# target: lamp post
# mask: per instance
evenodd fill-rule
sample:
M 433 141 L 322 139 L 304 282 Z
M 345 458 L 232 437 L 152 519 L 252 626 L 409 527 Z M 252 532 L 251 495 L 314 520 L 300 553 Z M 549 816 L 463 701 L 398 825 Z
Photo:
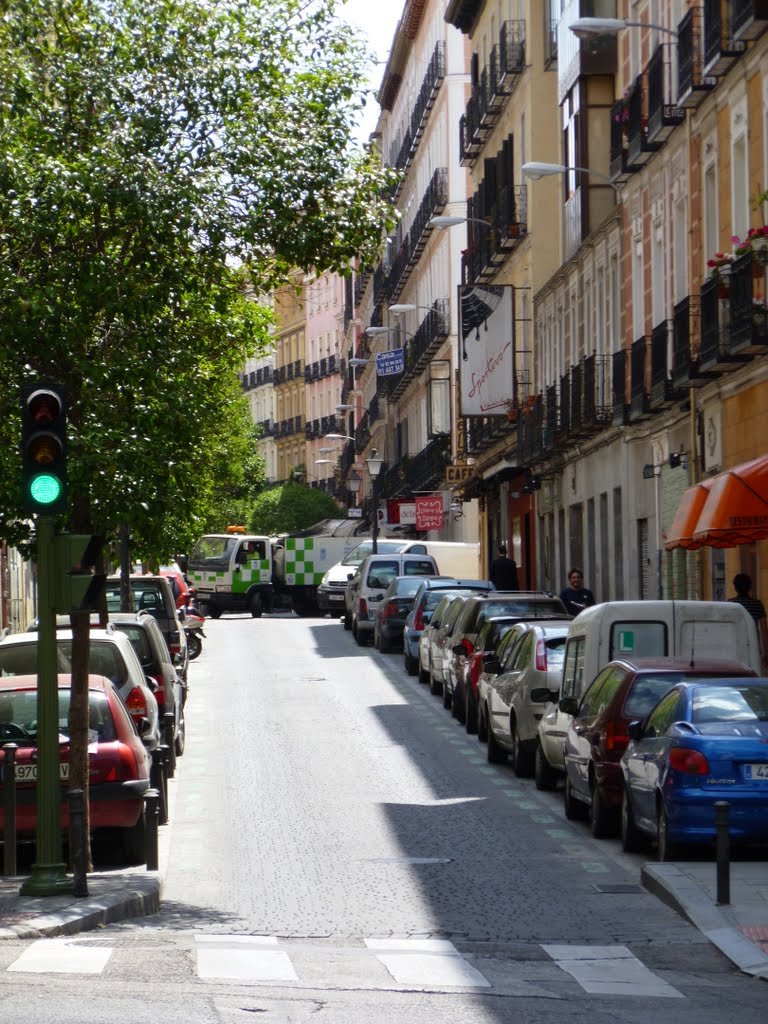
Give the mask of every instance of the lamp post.
M 357 497 L 363 480 L 357 470 L 353 468 L 347 476 L 347 485 L 348 491 L 352 493 L 355 505 L 357 506 Z
M 379 458 L 377 449 L 372 449 L 370 456 L 365 460 L 371 480 L 371 495 L 373 507 L 372 526 L 372 553 L 377 554 L 378 526 L 378 497 L 376 492 L 377 488 L 377 479 L 380 473 L 383 463 L 383 459 Z

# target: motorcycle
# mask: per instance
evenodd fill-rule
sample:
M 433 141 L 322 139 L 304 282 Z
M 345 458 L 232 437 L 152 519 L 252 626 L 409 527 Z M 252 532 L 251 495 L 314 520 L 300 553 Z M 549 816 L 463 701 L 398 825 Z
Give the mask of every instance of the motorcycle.
M 188 605 L 182 623 L 186 634 L 189 660 L 194 660 L 202 653 L 202 638 L 207 638 L 204 632 L 203 625 L 205 620 L 196 607 L 192 605 Z

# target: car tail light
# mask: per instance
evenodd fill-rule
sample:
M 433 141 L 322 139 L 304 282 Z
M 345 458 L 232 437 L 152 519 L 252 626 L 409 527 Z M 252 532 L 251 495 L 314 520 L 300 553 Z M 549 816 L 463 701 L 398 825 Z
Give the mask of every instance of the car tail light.
M 479 682 L 480 675 L 484 666 L 483 652 L 475 652 L 470 660 L 468 673 L 468 677 L 474 689 L 477 690 Z
M 624 727 L 616 723 L 608 722 L 605 728 L 604 735 L 604 745 L 606 750 L 615 753 L 622 753 L 626 750 L 629 741 L 629 737 Z
M 368 613 L 367 602 L 363 597 L 358 600 L 358 617 L 364 620 L 368 618 Z
M 671 749 L 669 756 L 669 763 L 671 768 L 677 771 L 697 775 L 708 775 L 710 770 L 708 762 L 705 756 L 697 750 L 681 747 Z
M 536 641 L 535 656 L 535 670 L 542 672 L 547 672 L 547 660 L 546 645 L 544 640 L 540 639 Z
M 474 646 L 473 642 L 466 637 L 465 637 L 460 641 L 460 645 L 464 648 L 465 655 L 468 659 L 472 655 L 474 650 Z
M 126 705 L 129 713 L 137 725 L 142 717 L 149 717 L 147 703 L 145 695 L 140 687 L 136 686 L 130 692 L 126 700 Z
M 393 603 L 389 602 L 380 610 L 380 618 L 390 618 L 396 616 L 397 612 L 397 606 Z
M 424 631 L 424 626 L 423 611 L 421 606 L 419 606 L 415 614 L 413 622 L 413 627 L 415 630 Z
M 168 643 L 169 649 L 172 656 L 181 653 L 180 635 L 179 631 L 174 630 L 169 633 Z

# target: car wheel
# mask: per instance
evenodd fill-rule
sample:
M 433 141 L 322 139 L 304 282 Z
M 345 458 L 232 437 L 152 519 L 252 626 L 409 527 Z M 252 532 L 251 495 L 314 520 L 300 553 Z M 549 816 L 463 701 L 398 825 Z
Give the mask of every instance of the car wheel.
M 425 684 L 429 684 L 431 680 L 430 672 L 422 667 L 421 661 L 419 658 L 418 667 L 418 678 L 420 683 Z
M 416 676 L 418 669 L 418 661 L 411 655 L 406 650 L 404 654 L 404 665 L 406 673 L 411 676 Z
M 134 826 L 122 829 L 121 845 L 124 858 L 128 864 L 134 865 L 146 864 L 146 828 L 144 812 L 142 812 Z
M 486 723 L 487 733 L 487 762 L 494 764 L 501 764 L 507 762 L 507 752 L 499 746 L 489 722 Z
M 511 726 L 511 733 L 513 749 L 512 754 L 512 766 L 516 776 L 522 778 L 530 777 L 533 773 L 533 767 L 532 758 L 521 742 L 517 728 L 516 723 L 512 721 Z
M 382 654 L 391 653 L 393 649 L 391 640 L 379 634 L 378 641 L 378 649 Z
M 573 794 L 570 779 L 566 773 L 564 789 L 564 810 L 566 818 L 570 820 L 583 820 L 586 816 L 587 809 L 585 804 L 575 798 Z
M 487 713 L 484 706 L 478 710 L 478 716 L 477 737 L 479 742 L 486 743 L 488 736 Z
M 680 850 L 679 845 L 671 840 L 669 834 L 669 820 L 660 797 L 658 801 L 657 822 L 657 859 L 661 862 L 668 862 L 679 858 L 680 854 Z
M 343 619 L 343 624 L 344 630 L 349 631 L 352 629 L 352 618 L 349 613 L 345 612 Z
M 621 840 L 623 852 L 640 852 L 645 846 L 644 836 L 635 823 L 629 795 L 625 788 L 622 798 L 621 813 Z
M 430 693 L 434 695 L 439 695 L 443 693 L 444 687 L 442 683 L 434 679 L 430 671 L 429 677 Z
M 466 688 L 465 710 L 464 723 L 467 734 L 475 734 L 478 730 L 478 713 L 476 699 L 472 687 Z
M 185 748 L 185 718 L 182 700 L 182 705 L 179 716 L 178 728 L 174 742 L 175 757 L 180 757 L 183 755 Z
M 443 707 L 446 709 L 451 709 L 453 701 L 452 698 L 452 694 L 449 690 L 446 682 L 444 682 L 442 687 Z
M 617 823 L 615 816 L 605 805 L 598 783 L 593 778 L 591 786 L 591 799 L 589 807 L 589 822 L 592 835 L 597 838 L 604 838 L 615 835 Z
M 537 740 L 534 761 L 534 775 L 536 788 L 541 791 L 550 791 L 556 788 L 559 777 L 559 773 L 551 766 L 547 760 L 539 740 Z
M 452 695 L 452 714 L 460 724 L 466 724 L 466 713 L 464 689 L 463 684 L 457 686 Z
M 358 645 L 362 647 L 366 645 L 365 641 L 362 636 L 359 630 L 358 625 L 354 621 L 352 630 L 354 639 Z

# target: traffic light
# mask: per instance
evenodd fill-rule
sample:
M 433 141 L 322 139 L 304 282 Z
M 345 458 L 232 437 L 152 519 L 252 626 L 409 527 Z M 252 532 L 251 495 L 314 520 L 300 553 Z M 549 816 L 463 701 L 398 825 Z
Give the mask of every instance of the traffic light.
M 97 536 L 69 534 L 58 534 L 53 539 L 54 557 L 54 600 L 56 612 L 63 615 L 78 610 L 97 610 L 98 599 L 105 586 L 106 574 L 93 572 L 103 545 L 103 538 Z
M 55 516 L 65 511 L 67 503 L 66 454 L 66 403 L 65 388 L 56 384 L 23 386 L 21 393 L 22 439 L 22 504 L 25 511 L 42 515 Z

